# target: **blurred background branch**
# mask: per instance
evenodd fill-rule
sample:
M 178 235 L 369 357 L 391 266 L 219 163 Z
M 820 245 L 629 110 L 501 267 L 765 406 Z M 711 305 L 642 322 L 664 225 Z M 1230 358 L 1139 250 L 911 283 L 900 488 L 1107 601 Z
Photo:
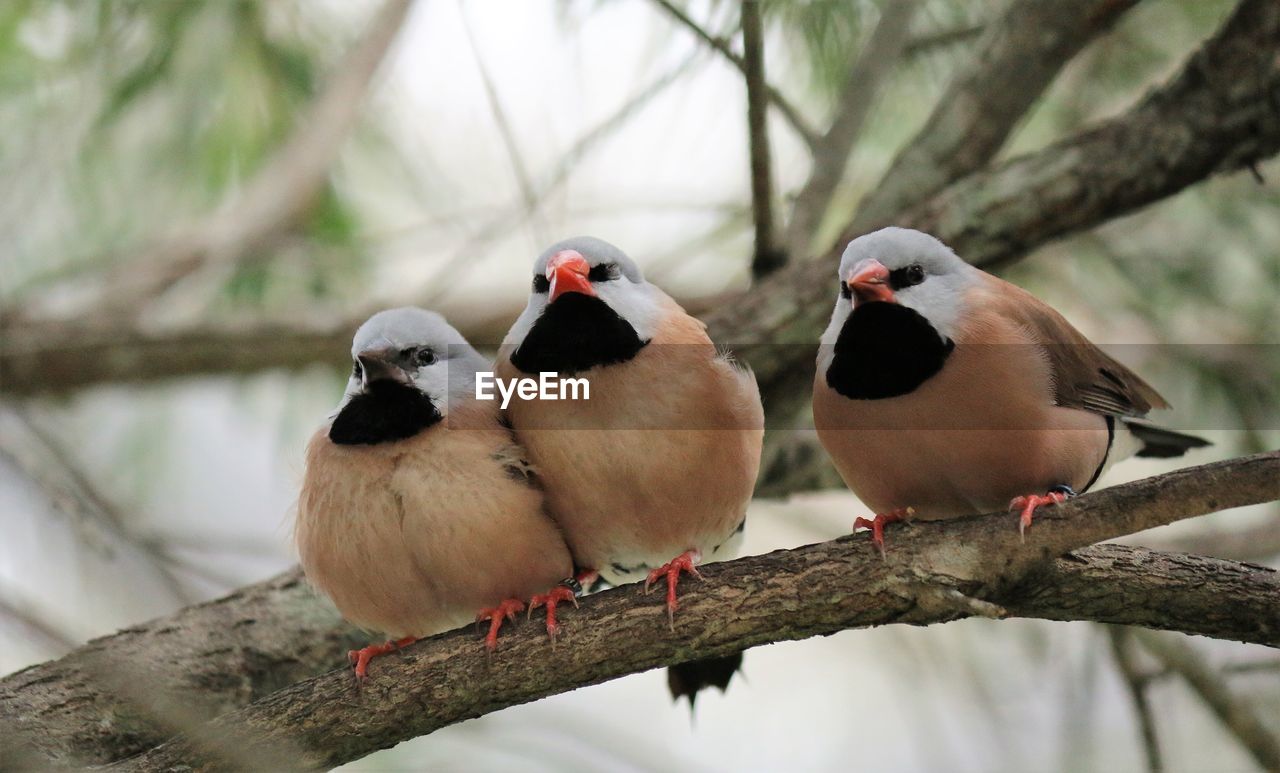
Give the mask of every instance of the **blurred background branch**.
M 1270 771 L 1280 769 L 1280 741 L 1266 726 L 1258 712 L 1247 700 L 1235 694 L 1221 676 L 1188 641 L 1165 634 L 1138 630 L 1133 635 L 1145 650 L 1157 658 L 1166 668 L 1182 677 L 1186 683 L 1239 741 L 1262 769 Z
M 408 13 L 414 0 L 387 0 L 365 33 L 335 70 L 331 80 L 309 108 L 297 117 L 294 131 L 248 183 L 206 219 L 142 250 L 140 256 L 92 281 L 92 289 L 99 298 L 88 315 L 98 319 L 120 314 L 135 314 L 147 302 L 197 271 L 215 267 L 224 271 L 251 257 L 264 258 L 271 254 L 270 245 L 296 226 L 318 199 L 329 179 L 330 169 L 351 128 L 376 73 Z M 32 316 L 32 308 L 17 310 L 18 319 Z

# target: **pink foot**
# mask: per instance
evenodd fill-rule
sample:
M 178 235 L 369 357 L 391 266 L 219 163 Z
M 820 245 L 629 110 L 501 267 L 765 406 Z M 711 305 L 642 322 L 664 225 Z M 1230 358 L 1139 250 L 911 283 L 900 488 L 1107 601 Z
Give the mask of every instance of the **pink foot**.
M 677 587 L 681 571 L 687 572 L 700 579 L 702 578 L 696 567 L 696 563 L 700 560 L 701 556 L 699 550 L 691 549 L 676 557 L 666 564 L 649 572 L 644 587 L 644 592 L 648 594 L 653 583 L 665 575 L 667 586 L 666 600 L 669 625 L 674 628 L 674 613 L 678 606 L 677 597 Z
M 406 637 L 393 641 L 388 641 L 379 645 L 370 645 L 358 650 L 352 650 L 348 652 L 348 660 L 354 667 L 355 676 L 359 682 L 363 682 L 367 677 L 367 671 L 370 661 L 375 657 L 387 654 L 417 641 L 416 637 Z
M 529 605 L 528 612 L 530 616 L 535 609 L 542 606 L 546 606 L 546 630 L 553 646 L 561 629 L 557 620 L 556 613 L 558 604 L 562 602 L 571 602 L 576 608 L 578 605 L 575 590 L 567 584 L 561 584 L 554 587 L 544 594 L 533 595 Z
M 905 520 L 915 513 L 913 507 L 895 509 L 887 513 L 875 515 L 873 519 L 868 519 L 860 517 L 856 518 L 853 527 L 854 532 L 860 528 L 869 528 L 872 532 L 872 542 L 879 550 L 883 558 L 887 556 L 884 539 L 884 527 L 889 524 Z
M 1058 486 L 1044 495 L 1029 495 L 1016 497 L 1010 502 L 1009 511 L 1020 510 L 1019 530 L 1021 538 L 1025 539 L 1025 530 L 1031 526 L 1035 510 L 1042 505 L 1057 505 L 1075 495 L 1074 491 L 1066 486 Z
M 498 634 L 504 620 L 514 621 L 517 613 L 525 609 L 524 603 L 518 599 L 512 598 L 500 602 L 496 607 L 483 609 L 476 616 L 476 622 L 490 621 L 490 627 L 485 639 L 485 647 L 490 652 L 496 651 Z

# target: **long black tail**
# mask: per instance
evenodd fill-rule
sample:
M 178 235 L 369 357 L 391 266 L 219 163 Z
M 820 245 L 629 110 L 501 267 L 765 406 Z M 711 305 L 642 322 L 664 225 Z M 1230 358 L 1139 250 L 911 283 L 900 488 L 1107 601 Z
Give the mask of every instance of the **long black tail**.
M 1161 428 L 1142 422 L 1126 420 L 1125 425 L 1142 444 L 1142 448 L 1137 453 L 1137 457 L 1170 458 L 1182 456 L 1187 450 L 1211 445 L 1210 441 L 1195 436 Z
M 714 686 L 723 692 L 729 684 L 733 676 L 741 667 L 743 660 L 743 653 L 739 652 L 728 656 L 691 661 L 668 667 L 668 686 L 674 700 L 678 701 L 681 696 L 688 697 L 691 710 L 694 706 L 697 694 L 700 690 Z

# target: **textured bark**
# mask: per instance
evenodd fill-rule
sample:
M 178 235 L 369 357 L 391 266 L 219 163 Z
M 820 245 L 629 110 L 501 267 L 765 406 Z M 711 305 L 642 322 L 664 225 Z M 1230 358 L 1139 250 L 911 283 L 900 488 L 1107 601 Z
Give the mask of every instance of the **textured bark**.
M 226 767 L 209 748 L 230 748 L 272 765 L 332 766 L 463 720 L 586 685 L 684 660 L 725 655 L 751 646 L 888 623 L 932 624 L 978 614 L 1132 623 L 1167 628 L 1176 619 L 1191 633 L 1280 646 L 1280 574 L 1269 568 L 1113 546 L 1079 550 L 1092 540 L 1223 506 L 1280 496 L 1280 452 L 1158 477 L 1085 497 L 1042 514 L 1022 545 L 1010 514 L 997 514 L 891 530 L 889 559 L 883 560 L 864 537 L 852 537 L 705 567 L 705 581 L 685 594 L 674 632 L 668 629 L 660 599 L 639 594 L 634 584 L 596 595 L 565 616 L 560 646 L 553 650 L 536 624 L 505 637 L 498 655 L 486 656 L 473 631 L 458 630 L 409 647 L 402 658 L 377 663 L 371 681 L 359 690 L 343 668 L 274 693 L 205 727 L 198 742 L 178 739 L 118 765 L 125 770 L 150 771 L 190 765 L 200 770 Z
M 363 645 L 363 637 L 343 622 L 336 612 L 316 598 L 295 570 L 269 581 L 245 588 L 216 601 L 187 608 L 174 615 L 130 628 L 92 642 L 62 658 L 19 671 L 0 680 L 0 770 L 14 768 L 27 759 L 33 766 L 102 764 L 141 752 L 182 731 L 340 663 L 346 648 Z
M 585 599 L 581 611 L 564 613 L 562 646 L 550 651 L 537 624 L 504 634 L 499 654 L 487 659 L 473 631 L 459 630 L 408 648 L 404 657 L 378 660 L 364 693 L 354 691 L 345 667 L 268 695 L 248 708 L 198 730 L 200 748 L 249 750 L 246 731 L 306 752 L 307 765 L 332 764 L 488 711 L 656 666 L 854 627 L 897 622 L 924 624 L 995 609 L 985 598 L 1020 616 L 1136 624 L 1280 646 L 1280 575 L 1263 567 L 1114 546 L 1092 548 L 1052 563 L 1050 559 L 1094 542 L 1195 515 L 1280 497 L 1280 451 L 1192 468 L 1087 495 L 1041 513 L 1021 544 L 1013 515 L 1001 514 L 890 528 L 887 562 L 863 535 L 704 567 L 706 581 L 687 588 L 673 633 L 667 629 L 660 598 L 641 596 L 634 584 Z M 23 735 L 0 746 L 46 762 L 111 762 L 175 733 L 115 694 L 123 662 L 136 653 L 148 653 L 129 682 L 146 686 L 147 697 L 184 702 L 204 716 L 240 705 L 304 676 L 339 666 L 351 639 L 331 614 L 308 600 L 293 575 L 93 643 L 59 661 L 36 666 L 0 681 L 0 728 Z M 168 745 L 126 764 L 137 769 L 154 769 L 197 757 L 182 743 Z
M 1017 0 L 978 42 L 975 57 L 954 77 L 919 132 L 900 151 L 886 173 L 861 202 L 852 230 L 865 230 L 867 225 L 886 220 L 910 205 L 923 200 L 953 181 L 978 169 L 994 157 L 1018 123 L 1064 67 L 1087 43 L 1111 28 L 1139 0 Z
M 1037 244 L 1136 209 L 1177 192 L 1213 174 L 1248 167 L 1280 150 L 1280 4 L 1271 0 L 1243 0 L 1218 34 L 1186 63 L 1179 75 L 1120 117 L 1031 155 L 1014 159 L 960 181 L 904 217 L 912 225 L 964 246 L 966 259 L 985 267 L 1007 263 Z

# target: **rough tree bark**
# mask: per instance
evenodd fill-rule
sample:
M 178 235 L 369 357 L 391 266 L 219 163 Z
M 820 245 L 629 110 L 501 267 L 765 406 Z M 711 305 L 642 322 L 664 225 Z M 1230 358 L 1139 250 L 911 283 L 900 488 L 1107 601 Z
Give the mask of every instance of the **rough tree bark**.
M 504 636 L 498 660 L 487 660 L 472 631 L 457 631 L 408 648 L 405 662 L 380 661 L 364 696 L 352 692 L 346 668 L 269 694 L 247 709 L 199 730 L 197 741 L 217 749 L 250 747 L 245 730 L 304 751 L 307 764 L 332 764 L 481 713 L 659 665 L 853 627 L 898 622 L 923 624 L 1004 610 L 1019 616 L 1134 624 L 1280 646 L 1280 575 L 1265 567 L 1111 545 L 1051 560 L 1090 543 L 1211 511 L 1280 498 L 1280 451 L 1197 467 L 1090 494 L 1042 513 L 1022 544 L 1010 515 L 998 514 L 890 529 L 888 561 L 881 559 L 864 535 L 705 567 L 706 582 L 690 587 L 671 633 L 659 604 L 629 586 L 585 599 L 581 612 L 565 614 L 563 644 L 550 657 L 537 625 Z M 302 589 L 293 578 L 101 640 L 61 660 L 37 666 L 0 681 L 0 726 L 23 737 L 2 745 L 41 760 L 106 763 L 174 734 L 113 693 L 118 684 L 96 681 L 103 672 L 132 680 L 132 668 L 145 669 L 148 695 L 178 695 L 198 684 L 219 707 L 242 705 L 274 685 L 254 681 L 254 663 L 284 656 L 289 643 L 308 642 L 312 651 L 298 654 L 298 665 L 325 666 L 313 656 L 326 648 L 334 666 L 349 639 L 302 612 Z M 139 770 L 202 756 L 177 743 L 128 763 Z M 277 619 L 271 607 L 290 603 L 301 620 Z M 129 666 L 131 655 L 154 651 L 160 656 Z M 166 648 L 166 637 L 187 637 L 181 646 Z
M 982 167 L 998 152 L 1021 119 L 1067 63 L 1087 44 L 1112 27 L 1138 0 L 1060 0 L 1051 4 L 1034 0 L 1020 0 L 1012 4 L 978 43 L 975 55 L 953 79 L 919 132 L 899 152 L 887 171 L 861 202 L 851 231 L 867 231 L 869 225 L 890 220 L 897 212 L 932 195 L 949 183 Z

